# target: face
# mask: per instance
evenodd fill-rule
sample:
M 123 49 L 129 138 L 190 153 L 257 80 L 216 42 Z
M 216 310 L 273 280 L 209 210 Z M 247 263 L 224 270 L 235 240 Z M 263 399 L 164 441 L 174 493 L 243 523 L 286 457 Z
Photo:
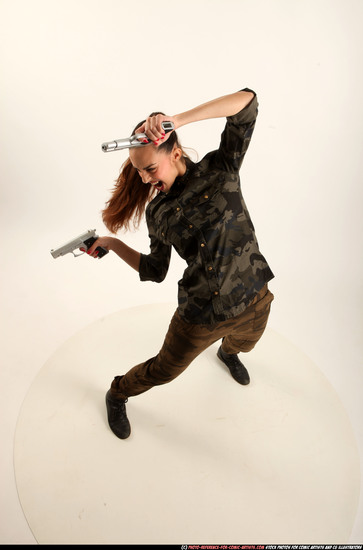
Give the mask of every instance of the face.
M 138 172 L 141 178 L 144 183 L 153 185 L 156 189 L 167 193 L 172 186 L 177 176 L 182 175 L 185 170 L 184 165 L 181 160 L 181 150 L 177 147 L 171 152 L 165 152 L 152 145 L 143 147 L 130 149 L 130 158 L 131 162 Z

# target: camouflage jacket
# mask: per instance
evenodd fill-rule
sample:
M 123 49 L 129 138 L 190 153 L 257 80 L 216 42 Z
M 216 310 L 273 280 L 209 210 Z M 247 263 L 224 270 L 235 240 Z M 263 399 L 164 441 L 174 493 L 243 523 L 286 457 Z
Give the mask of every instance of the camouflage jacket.
M 212 324 L 234 317 L 243 312 L 263 286 L 274 277 L 264 257 L 260 253 L 253 225 L 241 192 L 239 171 L 254 129 L 258 108 L 256 94 L 249 104 L 236 115 L 228 117 L 218 149 L 209 153 L 197 164 L 187 159 L 187 172 L 182 176 L 177 178 L 168 194 L 161 192 L 147 205 L 146 218 L 150 241 L 150 254 L 141 254 L 139 275 L 141 280 L 160 282 L 164 279 L 168 271 L 172 246 L 187 263 L 182 279 L 178 282 L 178 312 L 188 322 L 198 324 Z

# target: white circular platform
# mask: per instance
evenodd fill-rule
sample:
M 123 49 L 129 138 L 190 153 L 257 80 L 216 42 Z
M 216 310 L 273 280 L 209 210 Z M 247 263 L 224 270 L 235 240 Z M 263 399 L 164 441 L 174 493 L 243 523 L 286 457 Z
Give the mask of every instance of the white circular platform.
M 14 455 L 16 480 L 23 511 L 39 544 L 324 544 L 347 543 L 352 529 L 358 505 L 360 481 L 358 452 L 349 419 L 334 389 L 308 357 L 275 331 L 268 329 L 255 349 L 243 358 L 251 376 L 251 385 L 244 387 L 236 383 L 216 356 L 217 344 L 207 350 L 174 382 L 129 399 L 127 409 L 133 433 L 128 440 L 119 440 L 108 428 L 104 398 L 113 376 L 158 353 L 175 306 L 167 303 L 127 309 L 99 320 L 76 334 L 62 345 L 39 372 L 24 401 L 16 429 Z

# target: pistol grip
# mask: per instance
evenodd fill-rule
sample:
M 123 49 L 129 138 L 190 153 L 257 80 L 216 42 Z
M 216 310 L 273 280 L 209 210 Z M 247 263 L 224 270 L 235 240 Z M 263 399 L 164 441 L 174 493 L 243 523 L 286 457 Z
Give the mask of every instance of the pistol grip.
M 108 250 L 99 246 L 95 249 L 98 251 L 98 258 L 101 258 L 109 252 Z M 85 240 L 84 243 L 86 245 L 87 249 L 88 250 L 94 243 L 97 239 L 98 238 L 93 237 L 89 237 L 91 238 Z

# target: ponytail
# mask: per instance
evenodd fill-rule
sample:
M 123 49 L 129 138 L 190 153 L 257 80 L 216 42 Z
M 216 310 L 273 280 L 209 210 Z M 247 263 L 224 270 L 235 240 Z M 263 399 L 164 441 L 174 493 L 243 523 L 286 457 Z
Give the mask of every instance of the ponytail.
M 131 220 L 133 219 L 133 224 L 136 229 L 139 225 L 147 204 L 153 197 L 156 191 L 152 186 L 143 184 L 140 176 L 128 157 L 121 168 L 120 174 L 116 181 L 111 197 L 106 204 L 105 208 L 102 212 L 103 221 L 105 225 L 110 232 L 115 234 L 122 228 L 129 229 Z

